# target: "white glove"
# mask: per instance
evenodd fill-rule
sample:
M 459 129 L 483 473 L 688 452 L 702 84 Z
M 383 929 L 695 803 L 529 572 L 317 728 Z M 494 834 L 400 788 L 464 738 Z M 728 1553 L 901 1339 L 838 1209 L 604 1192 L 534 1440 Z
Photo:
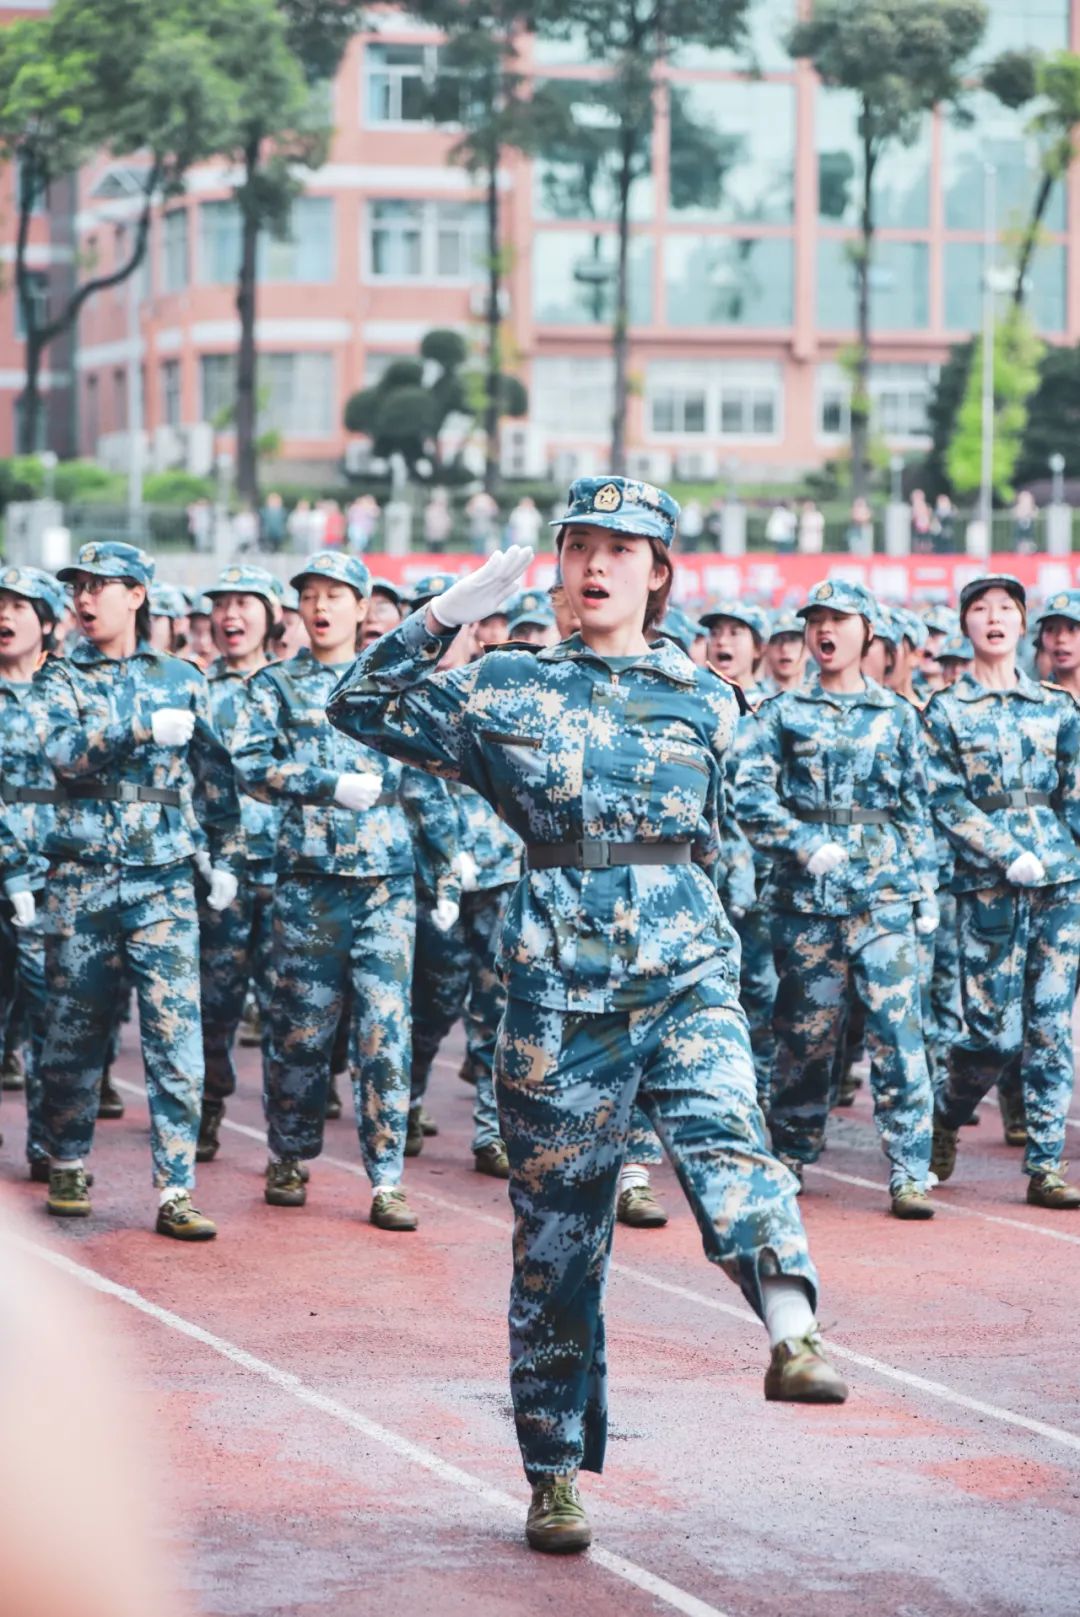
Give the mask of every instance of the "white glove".
M 22 890 L 10 896 L 13 909 L 13 924 L 20 929 L 32 926 L 36 919 L 37 913 L 36 900 L 33 892 L 28 890 Z
M 473 855 L 469 851 L 462 849 L 454 856 L 451 866 L 452 870 L 458 877 L 463 892 L 472 892 L 476 890 L 478 879 L 478 869 Z
M 492 615 L 514 591 L 517 584 L 533 559 L 533 551 L 530 547 L 513 545 L 505 551 L 491 556 L 482 566 L 458 581 L 430 603 L 430 609 L 439 622 L 447 628 L 457 628 Z
M 1010 883 L 1020 886 L 1037 886 L 1045 877 L 1045 868 L 1039 857 L 1026 850 L 1016 858 L 1006 870 L 1006 878 Z
M 848 859 L 846 848 L 834 842 L 827 842 L 817 849 L 808 861 L 807 868 L 811 875 L 817 877 L 831 874 L 841 867 Z
M 435 905 L 431 914 L 432 923 L 442 933 L 448 933 L 458 920 L 460 911 L 459 906 L 455 901 L 448 899 L 441 899 Z
M 194 862 L 197 869 L 206 882 L 210 884 L 212 872 L 212 865 L 209 853 L 205 848 L 199 848 L 194 855 Z
M 342 807 L 361 813 L 371 808 L 383 790 L 381 777 L 371 773 L 345 773 L 338 777 L 334 790 L 334 799 Z
M 209 879 L 210 888 L 206 903 L 211 910 L 222 911 L 231 905 L 237 896 L 238 888 L 238 878 L 229 870 L 222 867 L 212 867 Z
M 180 748 L 186 746 L 190 742 L 195 726 L 196 719 L 194 713 L 187 709 L 167 707 L 154 712 L 151 717 L 151 729 L 154 742 L 160 746 Z
M 932 936 L 939 926 L 940 914 L 936 899 L 924 898 L 915 905 L 915 929 L 917 934 L 924 937 Z

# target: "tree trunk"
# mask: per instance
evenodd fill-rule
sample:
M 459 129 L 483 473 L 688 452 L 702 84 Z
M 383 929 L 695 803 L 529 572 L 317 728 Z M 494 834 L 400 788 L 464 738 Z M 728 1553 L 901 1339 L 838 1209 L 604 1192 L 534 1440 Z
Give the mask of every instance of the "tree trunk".
M 500 298 L 502 275 L 500 245 L 498 183 L 499 152 L 497 148 L 490 153 L 487 177 L 486 204 L 488 271 L 488 293 L 486 315 L 486 387 L 484 425 L 486 439 L 484 485 L 489 495 L 496 492 L 500 477 L 499 440 L 499 381 L 502 367 Z
M 873 197 L 872 187 L 876 157 L 865 108 L 863 114 L 863 190 L 860 221 L 861 241 L 857 280 L 857 338 L 850 412 L 851 427 L 852 499 L 865 498 L 868 492 L 869 470 L 870 404 L 869 382 L 870 374 L 870 281 L 874 234 Z
M 19 397 L 19 413 L 17 451 L 20 455 L 34 455 L 37 451 L 38 423 L 42 406 L 40 387 L 40 371 L 45 349 L 38 333 L 28 329 L 24 349 L 25 381 L 23 390 Z
M 257 292 L 257 251 L 260 232 L 258 214 L 253 195 L 259 159 L 259 141 L 253 141 L 245 153 L 245 193 L 241 208 L 242 235 L 236 301 L 240 327 L 236 374 L 235 421 L 236 453 L 235 484 L 238 497 L 258 509 L 258 471 L 256 441 L 257 406 L 257 357 L 255 335 Z
M 1025 295 L 1024 283 L 1037 245 L 1037 239 L 1043 216 L 1048 205 L 1056 176 L 1048 171 L 1044 171 L 1039 190 L 1027 225 L 1021 238 L 1011 302 L 1014 310 L 1020 310 L 1023 306 Z
M 628 403 L 628 350 L 629 328 L 628 295 L 629 201 L 632 178 L 632 160 L 635 131 L 623 130 L 619 181 L 617 263 L 614 316 L 612 336 L 614 375 L 610 470 L 614 475 L 624 475 L 626 463 L 626 419 Z

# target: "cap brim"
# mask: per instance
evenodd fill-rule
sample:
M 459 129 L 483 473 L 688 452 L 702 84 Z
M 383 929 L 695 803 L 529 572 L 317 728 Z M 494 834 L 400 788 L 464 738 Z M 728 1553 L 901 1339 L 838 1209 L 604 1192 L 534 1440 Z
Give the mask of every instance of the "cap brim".
M 136 575 L 99 563 L 91 563 L 87 562 L 72 564 L 57 571 L 56 576 L 60 581 L 68 583 L 73 582 L 80 575 L 88 575 L 113 578 L 134 577 Z
M 661 518 L 645 512 L 620 512 L 600 513 L 593 512 L 583 515 L 569 515 L 550 522 L 549 526 L 561 529 L 570 526 L 582 526 L 597 527 L 635 537 L 656 538 L 669 545 L 673 536 L 672 526 Z
M 838 615 L 867 616 L 866 612 L 861 608 L 840 605 L 828 600 L 811 602 L 797 609 L 795 615 L 805 621 L 810 612 L 817 609 L 821 609 L 833 612 Z

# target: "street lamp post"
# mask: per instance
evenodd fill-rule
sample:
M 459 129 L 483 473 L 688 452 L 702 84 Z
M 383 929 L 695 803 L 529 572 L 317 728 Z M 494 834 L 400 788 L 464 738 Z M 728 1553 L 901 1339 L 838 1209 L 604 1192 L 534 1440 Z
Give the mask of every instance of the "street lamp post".
M 983 528 L 986 555 L 991 551 L 993 478 L 994 410 L 995 293 L 993 272 L 996 243 L 996 170 L 991 163 L 984 166 L 984 230 L 982 374 L 981 421 L 982 426 L 979 513 Z
M 1051 502 L 1046 512 L 1046 549 L 1049 554 L 1059 556 L 1071 554 L 1072 545 L 1072 510 L 1066 502 L 1064 482 L 1065 458 L 1059 451 L 1048 456 L 1048 463 L 1052 478 Z

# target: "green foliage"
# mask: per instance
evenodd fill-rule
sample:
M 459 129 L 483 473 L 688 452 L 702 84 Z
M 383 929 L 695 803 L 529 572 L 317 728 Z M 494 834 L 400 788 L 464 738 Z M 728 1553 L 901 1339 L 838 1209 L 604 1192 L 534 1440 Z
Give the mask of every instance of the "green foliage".
M 10 504 L 40 498 L 44 490 L 44 469 L 36 456 L 0 459 L 0 511 Z
M 186 506 L 200 499 L 212 499 L 216 490 L 211 479 L 201 478 L 182 470 L 171 470 L 149 475 L 145 478 L 143 491 L 146 503 L 151 506 Z
M 931 435 L 931 447 L 920 469 L 919 481 L 930 499 L 942 492 L 954 493 L 946 465 L 949 447 L 954 435 L 957 416 L 966 393 L 976 345 L 974 337 L 951 347 L 947 360 L 941 368 L 927 411 Z
M 1027 421 L 1027 402 L 1037 385 L 1042 346 L 1031 325 L 1020 311 L 1012 311 L 1008 319 L 996 329 L 993 359 L 994 427 L 992 481 L 994 493 L 999 501 L 1010 502 L 1015 494 L 1013 481 Z M 983 357 L 981 345 L 974 352 L 946 459 L 949 480 L 961 498 L 979 489 L 981 478 Z
M 54 489 L 56 498 L 65 504 L 83 504 L 112 503 L 123 500 L 126 480 L 122 474 L 111 473 L 94 461 L 77 459 L 59 463 L 54 474 Z
M 1015 110 L 1032 101 L 1037 93 L 1037 78 L 1040 59 L 1039 53 L 1030 49 L 1005 51 L 983 70 L 982 87 L 1008 108 Z
M 468 356 L 468 349 L 465 339 L 456 331 L 445 329 L 435 329 L 425 334 L 420 345 L 421 359 L 431 361 L 440 366 L 444 372 L 451 374 L 460 369 L 465 363 Z
M 1069 475 L 1075 477 L 1080 469 L 1080 354 L 1080 347 L 1049 347 L 1045 350 L 1040 364 L 1038 385 L 1028 401 L 1027 423 L 1020 454 L 1015 469 L 1015 481 L 1020 487 L 1047 478 L 1049 455 L 1060 452 L 1066 458 Z

